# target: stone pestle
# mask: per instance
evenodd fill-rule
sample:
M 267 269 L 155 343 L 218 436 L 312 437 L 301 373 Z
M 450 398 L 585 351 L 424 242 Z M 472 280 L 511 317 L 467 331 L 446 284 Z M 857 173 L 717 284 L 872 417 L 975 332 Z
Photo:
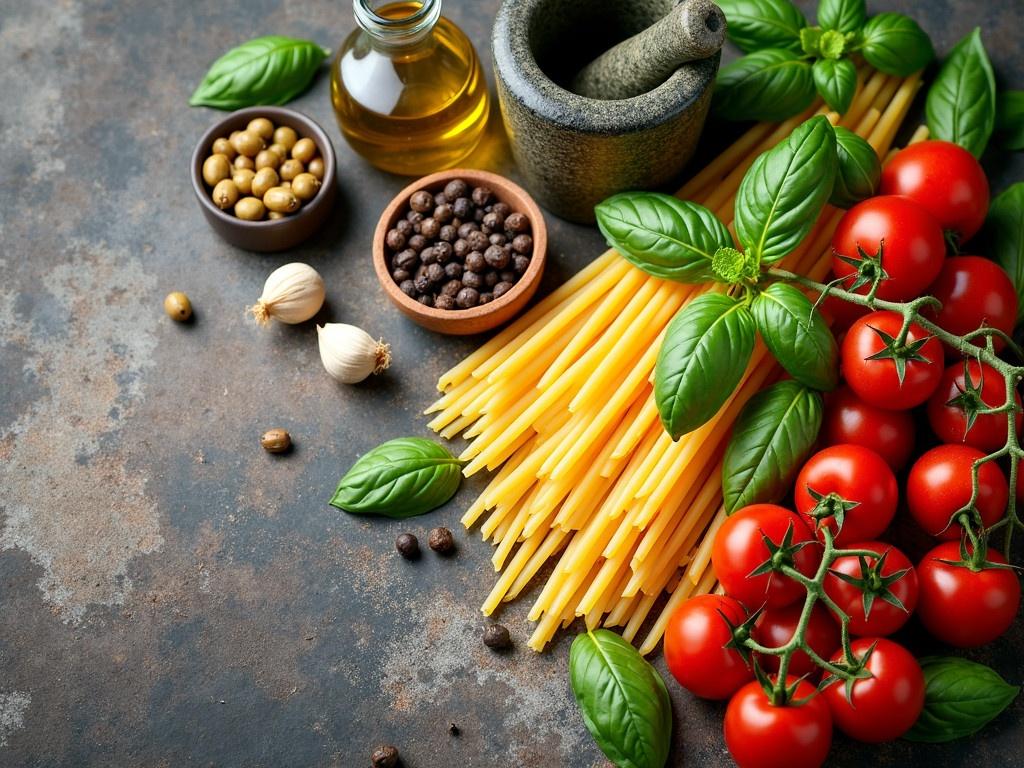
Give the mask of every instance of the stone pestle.
M 710 0 L 684 0 L 661 19 L 646 29 L 611 48 L 582 69 L 571 83 L 571 91 L 586 97 L 605 100 L 627 99 L 650 91 L 664 83 L 681 64 L 711 57 L 722 47 L 725 38 L 726 20 L 720 8 Z

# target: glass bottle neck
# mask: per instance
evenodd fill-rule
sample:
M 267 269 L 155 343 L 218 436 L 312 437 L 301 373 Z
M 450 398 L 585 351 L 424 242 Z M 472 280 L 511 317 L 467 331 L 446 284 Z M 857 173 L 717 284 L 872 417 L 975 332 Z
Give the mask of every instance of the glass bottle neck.
M 440 16 L 442 0 L 359 0 L 353 0 L 354 13 L 357 23 L 370 37 L 376 43 L 391 48 L 404 47 L 416 44 L 428 37 Z

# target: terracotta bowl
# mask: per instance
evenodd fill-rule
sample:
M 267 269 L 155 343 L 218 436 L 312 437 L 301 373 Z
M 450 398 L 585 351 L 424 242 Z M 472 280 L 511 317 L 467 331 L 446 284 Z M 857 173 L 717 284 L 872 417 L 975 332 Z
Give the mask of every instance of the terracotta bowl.
M 373 240 L 372 256 L 376 274 L 388 298 L 407 316 L 417 323 L 436 332 L 453 335 L 470 335 L 490 330 L 510 320 L 524 308 L 538 288 L 546 260 L 547 232 L 542 212 L 527 192 L 506 178 L 486 171 L 470 169 L 449 169 L 426 176 L 408 185 L 386 207 L 377 225 Z M 528 269 L 506 294 L 486 304 L 467 309 L 445 310 L 425 306 L 403 293 L 389 272 L 385 236 L 403 214 L 410 196 L 418 190 L 425 189 L 434 194 L 442 190 L 447 183 L 458 178 L 465 180 L 470 187 L 485 186 L 493 191 L 497 200 L 506 203 L 515 211 L 524 213 L 530 219 L 533 250 Z
M 260 106 L 238 110 L 215 123 L 206 131 L 195 147 L 191 163 L 191 176 L 193 188 L 200 207 L 207 221 L 217 234 L 231 244 L 250 251 L 267 252 L 284 250 L 297 245 L 313 234 L 324 222 L 332 210 L 336 196 L 336 159 L 332 145 L 327 135 L 317 123 L 302 113 L 282 107 Z M 246 221 L 220 209 L 212 202 L 211 194 L 202 177 L 202 164 L 209 155 L 215 139 L 242 129 L 255 117 L 267 117 L 277 126 L 284 125 L 292 127 L 301 138 L 311 138 L 315 143 L 324 161 L 324 179 L 318 194 L 295 214 L 279 220 Z

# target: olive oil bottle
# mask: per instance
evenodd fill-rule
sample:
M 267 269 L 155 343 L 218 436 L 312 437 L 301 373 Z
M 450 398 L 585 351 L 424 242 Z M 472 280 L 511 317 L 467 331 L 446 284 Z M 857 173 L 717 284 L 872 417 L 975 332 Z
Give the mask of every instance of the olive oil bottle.
M 380 4 L 367 0 L 353 0 L 355 17 L 359 26 L 343 43 L 332 64 L 331 98 L 341 132 L 352 148 L 380 169 L 403 175 L 420 175 L 456 165 L 474 149 L 484 133 L 488 112 L 488 90 L 479 60 L 470 40 L 457 26 L 441 15 L 441 0 L 401 0 Z

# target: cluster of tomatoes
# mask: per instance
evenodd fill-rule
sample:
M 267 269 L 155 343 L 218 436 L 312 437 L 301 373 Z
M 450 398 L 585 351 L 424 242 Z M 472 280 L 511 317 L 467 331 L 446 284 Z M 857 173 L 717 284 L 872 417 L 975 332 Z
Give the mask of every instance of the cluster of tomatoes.
M 820 450 L 805 463 L 796 478 L 792 509 L 772 504 L 753 504 L 732 514 L 714 535 L 712 563 L 725 595 L 703 595 L 684 602 L 672 616 L 665 635 L 665 658 L 678 682 L 699 697 L 729 700 L 724 723 L 726 745 L 740 768 L 821 766 L 830 748 L 833 726 L 859 741 L 878 742 L 899 738 L 917 721 L 925 701 L 925 680 L 914 655 L 889 637 L 915 615 L 933 636 L 959 648 L 992 642 L 1012 624 L 1022 597 L 1018 578 L 998 553 L 970 543 L 984 540 L 984 529 L 1004 517 L 1010 491 L 1006 475 L 995 460 L 981 465 L 973 508 L 972 467 L 977 460 L 1003 447 L 1007 439 L 1008 414 L 977 414 L 979 409 L 1003 406 L 1008 391 L 998 370 L 947 347 L 916 323 L 901 337 L 905 318 L 899 311 L 872 311 L 828 298 L 826 308 L 846 332 L 841 344 L 841 369 L 846 384 L 828 397 Z M 929 140 L 903 150 L 884 169 L 881 194 L 850 208 L 838 226 L 833 241 L 835 278 L 847 289 L 898 303 L 932 294 L 942 303 L 929 317 L 939 327 L 983 345 L 984 336 L 971 334 L 984 325 L 1012 334 L 1018 308 L 1015 289 L 1002 268 L 981 256 L 946 256 L 946 237 L 966 244 L 982 225 L 988 206 L 988 183 L 976 159 L 957 145 Z M 911 409 L 921 405 L 940 444 L 916 458 L 906 475 L 904 504 L 922 530 L 940 541 L 915 566 L 903 551 L 881 539 L 898 511 L 900 474 L 913 458 L 916 423 Z M 819 591 L 782 686 L 769 676 L 780 672 L 780 655 L 763 652 L 791 643 L 812 590 Z M 821 570 L 826 527 L 841 554 Z M 849 619 L 850 648 L 843 649 L 839 611 Z M 849 680 L 823 675 L 822 660 L 846 672 Z

